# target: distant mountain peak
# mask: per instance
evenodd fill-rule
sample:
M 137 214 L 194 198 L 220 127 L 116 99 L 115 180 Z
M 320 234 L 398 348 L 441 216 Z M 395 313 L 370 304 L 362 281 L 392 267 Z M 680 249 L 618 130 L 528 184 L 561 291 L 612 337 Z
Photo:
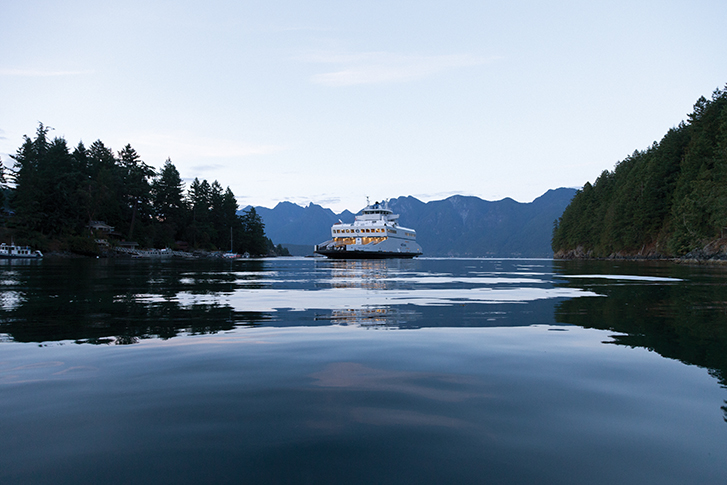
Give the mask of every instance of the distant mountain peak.
M 400 215 L 400 225 L 415 229 L 426 256 L 502 256 L 547 257 L 553 256 L 550 247 L 553 223 L 561 214 L 576 193 L 576 189 L 560 188 L 550 190 L 530 203 L 520 203 L 508 197 L 498 201 L 487 201 L 477 197 L 457 194 L 444 199 L 425 203 L 412 196 L 405 196 L 389 199 L 390 208 Z M 266 234 L 274 241 L 289 247 L 293 245 L 312 251 L 312 246 L 330 238 L 330 227 L 340 219 L 344 222 L 353 222 L 354 214 L 347 209 L 337 215 L 332 210 L 310 202 L 305 208 L 288 201 L 277 204 L 274 209 L 255 207 L 265 223 Z

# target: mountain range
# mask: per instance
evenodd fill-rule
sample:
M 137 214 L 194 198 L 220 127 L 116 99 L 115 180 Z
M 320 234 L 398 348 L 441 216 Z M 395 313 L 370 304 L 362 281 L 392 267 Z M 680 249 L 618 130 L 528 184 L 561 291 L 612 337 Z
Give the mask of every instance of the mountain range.
M 400 214 L 399 222 L 403 226 L 417 230 L 417 239 L 426 256 L 470 257 L 552 257 L 551 241 L 554 222 L 559 218 L 575 194 L 577 189 L 567 188 L 552 189 L 529 203 L 521 203 L 509 198 L 496 201 L 488 201 L 472 196 L 455 195 L 443 200 L 423 202 L 411 196 L 389 199 L 389 206 L 395 214 Z M 274 208 L 254 207 L 264 222 L 266 235 L 277 244 L 281 244 L 295 255 L 312 255 L 314 245 L 329 239 L 331 225 L 339 221 L 350 223 L 356 215 L 347 210 L 337 214 L 331 210 L 312 203 L 305 207 L 288 202 L 280 202 Z

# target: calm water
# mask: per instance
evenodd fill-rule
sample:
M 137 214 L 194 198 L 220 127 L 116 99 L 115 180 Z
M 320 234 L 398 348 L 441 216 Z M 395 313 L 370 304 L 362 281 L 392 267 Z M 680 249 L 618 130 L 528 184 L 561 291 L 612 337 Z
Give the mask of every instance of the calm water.
M 0 263 L 0 483 L 544 483 L 725 484 L 727 478 L 727 268 L 652 263 L 558 262 L 547 260 L 436 260 L 353 262 L 281 258 L 276 260 L 219 262 L 85 260 Z

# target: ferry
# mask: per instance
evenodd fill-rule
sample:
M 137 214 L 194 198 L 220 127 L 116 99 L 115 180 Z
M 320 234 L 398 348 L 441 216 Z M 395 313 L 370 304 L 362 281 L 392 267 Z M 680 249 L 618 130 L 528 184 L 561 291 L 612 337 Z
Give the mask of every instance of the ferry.
M 3 242 L 0 246 L 0 259 L 35 259 L 44 257 L 39 250 L 32 251 L 30 247 L 24 246 L 15 246 L 15 244 L 7 245 Z
M 422 255 L 422 249 L 416 241 L 416 230 L 404 227 L 398 225 L 399 214 L 395 214 L 388 208 L 388 201 L 371 203 L 367 205 L 355 219 L 353 223 L 347 224 L 340 221 L 332 226 L 331 231 L 332 239 L 315 246 L 314 252 L 333 259 L 374 259 L 397 258 L 411 258 Z

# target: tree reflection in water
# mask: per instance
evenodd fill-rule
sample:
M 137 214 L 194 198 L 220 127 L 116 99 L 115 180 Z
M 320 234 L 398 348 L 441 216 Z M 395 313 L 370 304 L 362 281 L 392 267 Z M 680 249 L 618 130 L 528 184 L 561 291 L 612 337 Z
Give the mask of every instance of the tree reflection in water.
M 6 261 L 0 268 L 0 279 L 5 294 L 12 291 L 15 296 L 12 300 L 5 299 L 0 314 L 0 331 L 9 334 L 16 342 L 34 342 L 67 340 L 93 344 L 131 344 L 146 338 L 171 338 L 183 333 L 199 334 L 223 331 L 242 325 L 255 325 L 268 319 L 268 315 L 251 312 L 238 312 L 228 305 L 215 303 L 183 305 L 175 297 L 182 291 L 195 295 L 221 294 L 232 293 L 241 285 L 252 288 L 264 269 L 261 261 L 230 262 L 204 261 L 186 262 L 170 261 L 103 261 L 82 259 L 69 261 L 47 261 L 17 270 L 17 266 Z
M 522 283 L 477 283 L 477 277 L 523 277 L 517 262 L 436 260 L 426 261 L 312 261 L 215 261 L 50 260 L 39 262 L 0 262 L 0 332 L 17 342 L 71 341 L 94 344 L 132 344 L 148 338 L 168 339 L 183 334 L 203 334 L 219 332 L 247 325 L 357 325 L 367 328 L 389 328 L 513 326 L 562 323 L 616 332 L 610 344 L 647 348 L 665 357 L 705 368 L 727 388 L 727 270 L 720 266 L 689 266 L 663 262 L 587 261 L 540 261 L 531 286 L 544 289 L 552 286 L 585 290 L 601 295 L 566 299 L 543 299 L 526 302 L 422 306 L 397 304 L 303 311 L 241 311 L 226 301 L 237 292 L 238 303 L 246 297 L 244 290 L 272 288 L 303 292 L 325 289 L 370 291 L 377 293 L 392 289 L 416 292 L 423 288 L 457 290 L 478 287 L 519 289 Z M 669 280 L 614 278 L 619 275 L 661 277 Z M 439 276 L 468 276 L 458 283 Z M 423 283 L 414 277 L 438 275 Z M 727 422 L 727 401 L 721 409 Z
M 662 262 L 554 261 L 554 273 L 564 278 L 560 285 L 586 289 L 607 297 L 585 297 L 562 301 L 556 305 L 555 318 L 557 322 L 577 325 L 582 327 L 613 331 L 622 334 L 613 336 L 612 344 L 646 348 L 668 358 L 705 368 L 717 379 L 723 387 L 727 387 L 727 287 L 724 283 L 727 272 L 723 266 L 689 266 Z M 600 278 L 568 278 L 574 275 L 647 275 L 680 279 L 672 283 L 641 281 L 605 281 Z M 727 422 L 727 406 L 722 406 L 725 421 Z

